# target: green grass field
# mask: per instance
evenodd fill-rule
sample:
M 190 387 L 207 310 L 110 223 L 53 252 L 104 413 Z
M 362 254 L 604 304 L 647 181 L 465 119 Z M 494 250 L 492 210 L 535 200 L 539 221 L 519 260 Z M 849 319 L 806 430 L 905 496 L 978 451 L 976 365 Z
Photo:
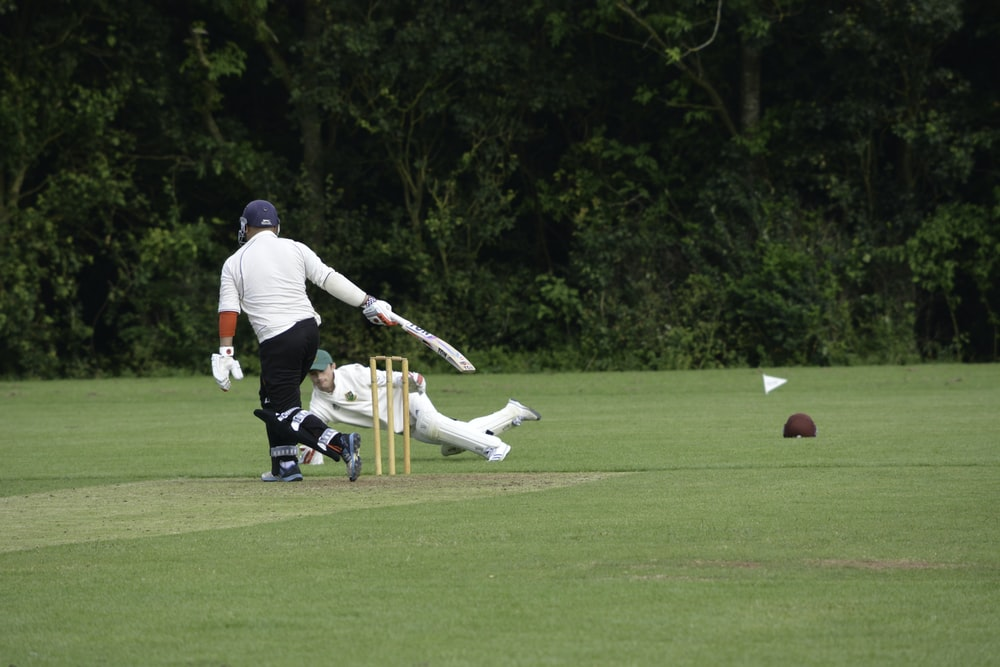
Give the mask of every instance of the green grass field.
M 504 434 L 513 451 L 504 462 L 489 464 L 470 455 L 442 458 L 432 446 L 413 442 L 413 475 L 375 478 L 369 430 L 362 430 L 365 470 L 351 485 L 341 464 L 306 467 L 302 484 L 263 484 L 256 480 L 268 464 L 261 423 L 253 417 L 257 379 L 249 378 L 224 395 L 209 377 L 0 383 L 0 665 L 861 665 L 999 665 L 1000 657 L 1000 365 L 765 370 L 790 382 L 765 396 L 759 370 L 462 376 L 433 367 L 428 390 L 441 412 L 464 420 L 500 408 L 511 395 L 539 410 L 544 418 Z M 820 426 L 816 439 L 783 439 L 780 432 L 787 415 L 803 410 Z

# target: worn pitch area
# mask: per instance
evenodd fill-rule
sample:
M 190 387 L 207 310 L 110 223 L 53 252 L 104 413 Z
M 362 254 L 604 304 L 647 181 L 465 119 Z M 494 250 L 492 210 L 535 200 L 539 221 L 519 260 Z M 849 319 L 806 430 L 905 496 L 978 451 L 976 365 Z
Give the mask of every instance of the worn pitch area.
M 40 547 L 114 539 L 140 538 L 257 525 L 292 518 L 327 515 L 346 511 L 432 502 L 464 501 L 476 498 L 543 491 L 611 478 L 624 473 L 521 473 L 497 474 L 365 476 L 352 485 L 345 477 L 315 477 L 300 483 L 263 483 L 257 480 L 220 478 L 202 479 L 186 478 L 91 486 L 0 498 L 0 525 L 4 525 L 4 539 L 0 544 L 0 552 L 21 551 Z

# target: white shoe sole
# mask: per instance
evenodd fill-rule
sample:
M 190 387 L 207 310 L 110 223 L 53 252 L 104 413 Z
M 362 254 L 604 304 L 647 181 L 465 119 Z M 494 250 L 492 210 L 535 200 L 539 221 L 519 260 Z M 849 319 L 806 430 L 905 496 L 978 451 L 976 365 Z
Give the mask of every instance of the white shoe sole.
M 510 447 L 506 445 L 487 450 L 487 460 L 490 462 L 496 462 L 503 461 L 510 451 Z

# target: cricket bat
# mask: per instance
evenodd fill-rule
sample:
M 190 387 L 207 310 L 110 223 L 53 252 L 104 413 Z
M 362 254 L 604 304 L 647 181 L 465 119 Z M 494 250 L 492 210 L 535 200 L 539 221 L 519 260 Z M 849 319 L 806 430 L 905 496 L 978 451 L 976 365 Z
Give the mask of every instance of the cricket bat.
M 393 312 L 392 319 L 408 333 L 422 341 L 426 346 L 444 359 L 461 373 L 474 373 L 476 370 L 473 364 L 458 350 L 452 345 L 433 334 L 414 324 L 398 314 Z

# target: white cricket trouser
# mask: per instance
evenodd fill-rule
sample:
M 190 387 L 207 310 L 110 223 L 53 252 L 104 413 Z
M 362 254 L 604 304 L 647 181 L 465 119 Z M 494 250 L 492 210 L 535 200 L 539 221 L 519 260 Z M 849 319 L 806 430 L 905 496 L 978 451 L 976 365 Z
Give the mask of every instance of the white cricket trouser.
M 513 416 L 501 411 L 467 422 L 456 420 L 439 413 L 427 396 L 423 394 L 410 393 L 410 410 L 414 426 L 414 437 L 424 443 L 439 445 L 451 445 L 487 458 L 490 450 L 506 445 L 495 435 L 487 434 L 486 429 L 495 432 L 507 430 L 513 422 Z

